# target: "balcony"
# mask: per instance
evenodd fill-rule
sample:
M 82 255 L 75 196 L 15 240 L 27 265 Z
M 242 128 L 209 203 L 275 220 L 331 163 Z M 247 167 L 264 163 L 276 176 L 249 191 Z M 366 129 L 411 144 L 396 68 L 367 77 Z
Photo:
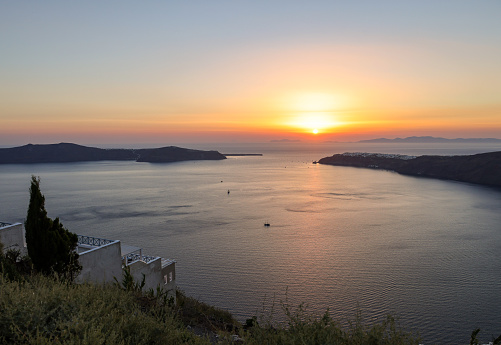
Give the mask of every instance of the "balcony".
M 160 257 L 144 255 L 143 256 L 141 248 L 124 244 L 121 243 L 121 250 L 122 262 L 123 266 L 128 266 L 135 262 L 139 261 L 143 262 L 147 264 L 159 258 Z M 114 242 L 116 241 L 112 240 L 82 235 L 78 235 L 78 253 L 82 253 Z M 162 268 L 176 262 L 174 260 L 161 258 L 162 260 Z

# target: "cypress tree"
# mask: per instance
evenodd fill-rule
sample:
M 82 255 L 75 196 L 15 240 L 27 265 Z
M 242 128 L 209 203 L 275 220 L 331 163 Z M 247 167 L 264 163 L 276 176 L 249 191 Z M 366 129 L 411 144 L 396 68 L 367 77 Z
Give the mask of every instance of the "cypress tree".
M 32 175 L 30 190 L 30 200 L 25 223 L 25 232 L 28 254 L 32 261 L 34 268 L 38 271 L 44 274 L 49 274 L 56 273 L 66 278 L 73 280 L 81 269 L 81 267 L 78 262 L 78 255 L 76 249 L 78 239 L 76 234 L 70 232 L 60 223 L 59 218 L 53 220 L 47 216 L 47 212 L 45 209 L 45 198 L 40 190 L 40 179 Z

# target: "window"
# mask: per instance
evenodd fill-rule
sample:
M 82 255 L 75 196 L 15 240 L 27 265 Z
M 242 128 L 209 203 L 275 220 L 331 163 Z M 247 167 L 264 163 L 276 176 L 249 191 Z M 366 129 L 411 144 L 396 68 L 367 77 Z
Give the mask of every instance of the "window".
M 167 284 L 173 281 L 173 273 L 172 271 L 170 272 L 166 275 L 164 275 L 164 284 Z

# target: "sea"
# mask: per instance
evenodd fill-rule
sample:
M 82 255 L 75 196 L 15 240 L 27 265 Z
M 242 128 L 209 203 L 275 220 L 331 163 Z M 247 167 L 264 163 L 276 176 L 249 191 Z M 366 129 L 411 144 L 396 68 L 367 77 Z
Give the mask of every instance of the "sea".
M 389 171 L 323 165 L 312 162 L 337 153 L 350 152 L 372 152 L 414 155 L 457 155 L 501 151 L 501 144 L 434 144 L 302 143 L 279 142 L 260 144 L 193 144 L 180 146 L 198 149 L 213 149 L 225 154 L 259 153 L 263 156 L 232 156 L 220 161 L 192 161 L 162 164 L 111 161 L 51 164 L 0 165 L 0 222 L 23 222 L 28 211 L 30 175 L 39 175 L 49 217 L 59 217 L 66 228 L 75 233 L 110 239 L 118 239 L 127 244 L 144 248 L 142 253 L 176 260 L 177 284 L 186 294 L 230 312 L 241 322 L 256 315 L 262 322 L 287 322 L 282 310 L 286 306 L 294 310 L 300 306 L 310 315 L 320 317 L 328 310 L 331 317 L 343 324 L 359 316 L 369 324 L 380 322 L 390 313 L 404 329 L 420 335 L 422 344 L 468 344 L 472 330 L 480 328 L 479 339 L 486 344 L 501 333 L 501 189 L 452 181 L 405 176 Z

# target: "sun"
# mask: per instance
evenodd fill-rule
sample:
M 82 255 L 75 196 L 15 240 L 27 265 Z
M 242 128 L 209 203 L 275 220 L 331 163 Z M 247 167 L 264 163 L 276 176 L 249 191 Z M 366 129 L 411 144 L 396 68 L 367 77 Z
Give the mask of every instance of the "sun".
M 325 133 L 338 126 L 338 123 L 335 118 L 334 112 L 330 111 L 311 111 L 307 112 L 297 112 L 293 115 L 289 124 L 293 127 L 300 129 L 305 132 L 308 132 L 316 135 L 320 133 Z
M 289 117 L 288 125 L 295 128 L 300 129 L 306 133 L 311 133 L 315 135 L 322 133 L 326 133 L 339 125 L 336 117 L 336 113 L 340 105 L 337 96 L 328 93 L 310 92 L 305 93 L 300 93 L 292 95 L 288 98 L 286 106 Z

